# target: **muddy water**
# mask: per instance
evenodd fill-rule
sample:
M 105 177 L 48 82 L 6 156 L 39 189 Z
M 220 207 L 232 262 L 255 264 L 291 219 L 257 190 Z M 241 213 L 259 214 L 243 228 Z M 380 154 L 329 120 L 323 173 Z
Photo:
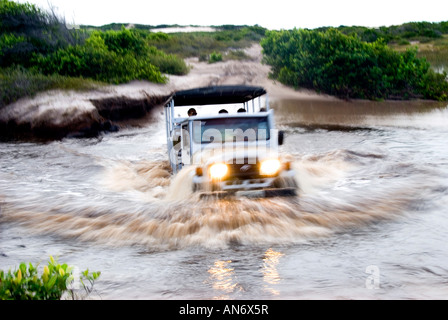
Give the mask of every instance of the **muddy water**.
M 446 248 L 448 191 L 448 110 L 446 104 L 414 102 L 338 102 L 280 100 L 272 102 L 278 124 L 286 133 L 286 141 L 281 151 L 293 161 L 301 191 L 297 198 L 202 200 L 190 192 L 190 172 L 186 170 L 172 178 L 168 167 L 162 118 L 143 127 L 123 130 L 94 139 L 70 139 L 48 143 L 1 143 L 0 148 L 0 269 L 8 269 L 23 261 L 47 261 L 49 254 L 80 269 L 101 270 L 102 274 L 93 298 L 112 299 L 415 299 L 446 298 L 448 294 L 448 257 Z

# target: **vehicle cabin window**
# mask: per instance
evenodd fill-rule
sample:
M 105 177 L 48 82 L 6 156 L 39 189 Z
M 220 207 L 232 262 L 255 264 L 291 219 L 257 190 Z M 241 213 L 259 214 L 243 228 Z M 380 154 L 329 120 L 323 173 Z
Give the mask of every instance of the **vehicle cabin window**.
M 195 143 L 200 143 L 204 144 L 243 141 L 257 141 L 268 140 L 270 139 L 270 135 L 267 117 L 257 117 L 249 118 L 243 117 L 245 118 L 226 118 L 201 120 L 200 126 L 194 126 L 193 135 L 193 139 Z

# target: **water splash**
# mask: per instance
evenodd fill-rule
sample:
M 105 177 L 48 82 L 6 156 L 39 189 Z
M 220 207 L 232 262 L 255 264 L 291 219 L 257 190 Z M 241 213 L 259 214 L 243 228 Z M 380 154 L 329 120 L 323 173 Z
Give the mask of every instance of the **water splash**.
M 4 205 L 0 221 L 24 225 L 36 234 L 45 233 L 82 241 L 91 241 L 114 246 L 140 245 L 155 250 L 173 249 L 191 246 L 221 248 L 233 243 L 249 244 L 296 243 L 329 236 L 347 229 L 358 228 L 372 222 L 396 218 L 412 200 L 416 190 L 399 188 L 372 192 L 361 189 L 341 194 L 335 186 L 352 173 L 363 158 L 369 158 L 373 155 L 358 155 L 345 150 L 320 155 L 301 157 L 295 161 L 301 191 L 298 197 L 259 199 L 209 199 L 199 200 L 191 191 L 191 170 L 184 170 L 174 178 L 170 175 L 168 163 L 145 161 L 120 161 L 104 170 L 99 183 L 115 196 L 116 200 L 100 199 L 96 202 L 54 205 L 50 208 L 35 201 L 26 204 L 8 203 Z M 138 195 L 137 202 L 131 195 Z
M 153 200 L 159 198 L 163 198 L 165 195 L 165 188 L 170 185 L 171 174 L 169 167 L 169 163 L 165 162 L 141 161 L 136 162 L 126 161 L 117 161 L 117 162 L 105 168 L 100 184 L 114 192 L 126 192 L 133 191 L 138 192 L 148 200 Z

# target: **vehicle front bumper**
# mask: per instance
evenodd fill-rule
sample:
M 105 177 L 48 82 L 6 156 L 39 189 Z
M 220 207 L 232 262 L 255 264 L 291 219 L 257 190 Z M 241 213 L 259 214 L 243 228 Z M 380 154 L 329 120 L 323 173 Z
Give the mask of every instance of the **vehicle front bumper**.
M 297 195 L 298 186 L 295 180 L 295 175 L 293 170 L 288 170 L 275 177 L 267 177 L 252 179 L 235 179 L 223 181 L 214 181 L 206 180 L 204 177 L 194 176 L 193 181 L 193 190 L 199 192 L 203 198 L 208 196 L 220 198 L 235 195 L 235 196 L 258 197 L 292 196 Z

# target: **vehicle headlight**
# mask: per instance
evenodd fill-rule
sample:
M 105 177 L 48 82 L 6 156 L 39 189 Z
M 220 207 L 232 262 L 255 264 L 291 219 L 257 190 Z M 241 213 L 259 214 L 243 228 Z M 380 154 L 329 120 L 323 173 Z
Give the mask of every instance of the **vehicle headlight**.
M 265 160 L 261 162 L 260 169 L 260 174 L 262 175 L 266 175 L 270 176 L 274 175 L 278 173 L 281 167 L 281 164 L 279 160 L 277 159 L 268 159 L 270 160 Z
M 221 179 L 225 177 L 228 172 L 228 166 L 224 163 L 217 163 L 215 164 L 214 164 L 210 167 L 209 172 L 212 179 L 220 180 Z

